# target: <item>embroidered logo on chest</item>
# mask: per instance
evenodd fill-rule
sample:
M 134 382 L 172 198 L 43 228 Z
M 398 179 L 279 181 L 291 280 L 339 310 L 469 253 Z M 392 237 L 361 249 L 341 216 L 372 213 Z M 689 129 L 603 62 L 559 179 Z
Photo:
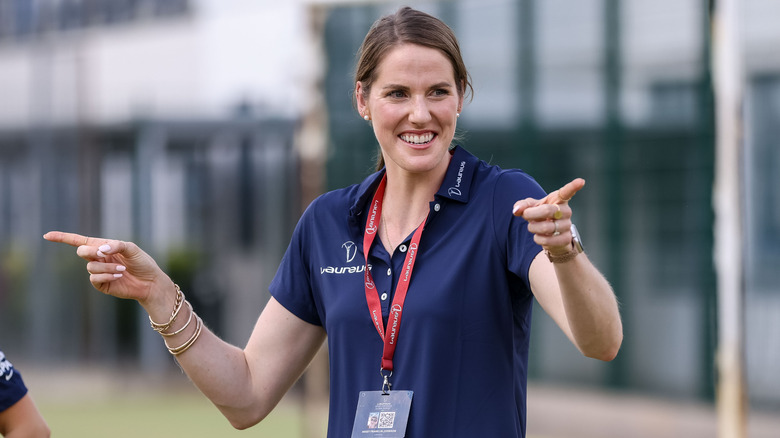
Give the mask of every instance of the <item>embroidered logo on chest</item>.
M 342 265 L 339 262 L 340 266 L 321 266 L 320 271 L 321 275 L 328 274 L 350 274 L 361 273 L 365 271 L 365 265 L 362 264 L 358 265 Z M 358 246 L 352 241 L 346 241 L 341 246 L 343 258 L 345 264 L 352 263 L 356 257 Z

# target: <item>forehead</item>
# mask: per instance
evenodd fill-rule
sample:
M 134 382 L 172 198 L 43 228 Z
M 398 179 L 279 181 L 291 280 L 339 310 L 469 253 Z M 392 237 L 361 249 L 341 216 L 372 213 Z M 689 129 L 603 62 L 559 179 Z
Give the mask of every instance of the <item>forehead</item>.
M 391 83 L 401 85 L 411 86 L 431 81 L 435 83 L 446 82 L 455 83 L 454 70 L 450 61 L 440 50 L 414 44 L 403 44 L 390 49 L 384 56 L 377 69 L 376 83 L 381 87 L 383 83 Z

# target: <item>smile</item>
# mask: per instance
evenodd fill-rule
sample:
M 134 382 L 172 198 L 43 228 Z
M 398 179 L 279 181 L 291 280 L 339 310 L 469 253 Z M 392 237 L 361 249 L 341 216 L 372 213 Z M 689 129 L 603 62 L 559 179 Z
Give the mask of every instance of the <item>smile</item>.
M 418 145 L 426 144 L 432 141 L 436 134 L 430 133 L 425 134 L 419 135 L 407 134 L 403 134 L 399 136 L 402 140 L 408 143 Z

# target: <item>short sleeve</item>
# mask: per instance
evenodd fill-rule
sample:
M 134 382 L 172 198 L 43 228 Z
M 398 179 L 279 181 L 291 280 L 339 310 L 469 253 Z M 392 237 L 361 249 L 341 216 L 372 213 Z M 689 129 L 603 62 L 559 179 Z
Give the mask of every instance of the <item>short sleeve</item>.
M 314 297 L 307 252 L 307 244 L 312 241 L 314 212 L 316 205 L 316 200 L 304 213 L 296 226 L 290 243 L 283 257 L 276 274 L 269 287 L 270 293 L 282 306 L 301 319 L 309 323 L 322 326 L 322 322 L 317 310 L 316 302 Z
M 21 375 L 6 358 L 2 351 L 0 351 L 0 412 L 4 411 L 13 405 L 26 395 L 27 389 L 22 379 Z
M 527 230 L 528 223 L 525 219 L 512 215 L 512 209 L 516 201 L 528 198 L 542 199 L 547 194 L 535 180 L 523 171 L 517 170 L 505 170 L 497 180 L 494 195 L 494 217 L 497 239 L 505 239 L 507 269 L 519 277 L 530 293 L 530 281 L 528 275 L 531 263 L 542 249 L 534 240 L 534 235 Z

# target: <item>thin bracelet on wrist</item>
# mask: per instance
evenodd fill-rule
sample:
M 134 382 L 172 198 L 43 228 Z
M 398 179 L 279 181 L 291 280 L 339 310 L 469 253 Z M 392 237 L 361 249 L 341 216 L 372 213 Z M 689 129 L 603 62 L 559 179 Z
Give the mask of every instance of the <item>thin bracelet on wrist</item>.
M 546 254 L 550 262 L 557 264 L 565 263 L 572 260 L 581 253 L 574 246 L 568 252 L 561 254 L 553 254 L 548 250 Z
M 172 313 L 170 318 L 168 322 L 164 323 L 157 323 L 152 320 L 151 315 L 149 315 L 150 326 L 156 331 L 160 333 L 167 331 L 174 322 L 184 304 L 185 298 L 184 294 L 178 285 L 174 284 L 177 294 L 176 299 Z

